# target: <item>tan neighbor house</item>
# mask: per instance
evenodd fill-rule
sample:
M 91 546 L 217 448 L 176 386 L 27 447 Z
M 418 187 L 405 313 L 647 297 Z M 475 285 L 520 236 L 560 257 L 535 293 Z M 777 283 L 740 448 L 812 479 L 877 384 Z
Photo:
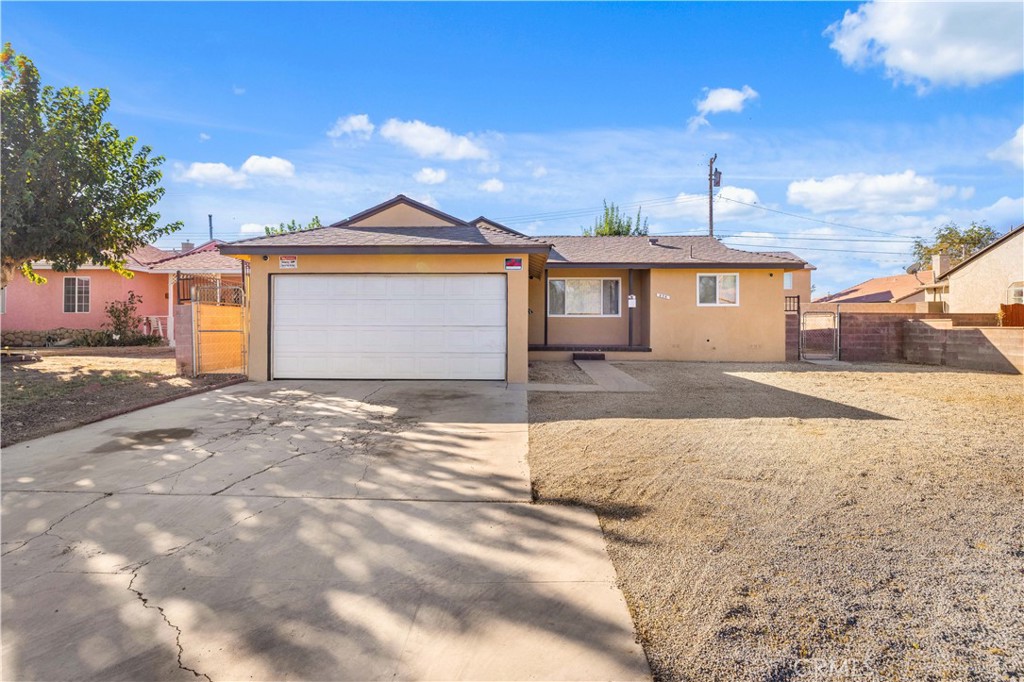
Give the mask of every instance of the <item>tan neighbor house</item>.
M 946 312 L 957 313 L 998 312 L 1001 305 L 1024 303 L 1024 224 L 1009 231 L 994 242 L 938 276 L 936 286 L 942 286 L 946 304 Z
M 731 250 L 712 237 L 529 237 L 482 218 L 468 223 L 401 195 L 329 227 L 235 242 L 221 247 L 221 252 L 250 261 L 249 376 L 255 380 L 295 378 L 487 379 L 526 384 L 529 359 L 568 358 L 573 351 L 595 350 L 611 358 L 714 361 L 781 361 L 785 359 L 785 273 L 805 270 L 807 264 L 791 254 L 780 255 Z

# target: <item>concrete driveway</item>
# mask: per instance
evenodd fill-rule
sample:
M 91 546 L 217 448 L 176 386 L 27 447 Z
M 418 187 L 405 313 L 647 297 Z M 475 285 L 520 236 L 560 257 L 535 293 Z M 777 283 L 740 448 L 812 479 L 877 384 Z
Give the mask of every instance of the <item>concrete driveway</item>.
M 620 593 L 596 518 L 589 510 L 530 504 L 525 391 L 508 390 L 501 382 L 276 382 L 245 384 L 149 409 L 3 449 L 2 541 L 3 679 L 476 679 L 649 679 L 649 670 Z

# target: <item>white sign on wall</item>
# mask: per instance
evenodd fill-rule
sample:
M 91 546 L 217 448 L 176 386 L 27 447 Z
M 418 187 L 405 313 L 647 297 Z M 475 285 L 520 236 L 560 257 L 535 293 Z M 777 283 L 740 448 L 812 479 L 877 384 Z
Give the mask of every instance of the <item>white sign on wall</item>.
M 662 293 L 657 293 L 656 296 L 661 299 L 670 300 L 670 295 Z
M 288 256 L 283 255 L 279 257 L 279 269 L 297 269 L 297 256 L 292 255 Z

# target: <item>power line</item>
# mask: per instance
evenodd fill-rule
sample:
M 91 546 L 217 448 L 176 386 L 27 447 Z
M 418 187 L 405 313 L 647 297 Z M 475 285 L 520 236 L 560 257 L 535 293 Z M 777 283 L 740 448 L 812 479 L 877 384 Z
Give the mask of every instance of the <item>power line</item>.
M 913 244 L 914 240 L 909 238 L 873 238 L 869 237 L 857 238 L 834 236 L 786 236 L 791 233 L 776 233 L 766 232 L 764 236 L 756 234 L 737 234 L 721 235 L 724 237 L 746 239 L 778 239 L 788 241 L 820 241 L 854 243 L 876 243 L 905 244 L 903 245 Z
M 717 198 L 734 203 L 800 219 L 835 227 L 858 230 L 880 234 L 894 236 L 902 236 L 895 233 L 877 230 L 822 220 L 766 207 L 759 204 L 753 204 L 726 197 L 719 194 Z
M 862 250 L 840 249 L 832 249 L 817 247 L 795 247 L 800 250 L 829 252 L 848 253 L 856 253 L 882 255 L 898 255 L 891 251 L 870 251 Z M 731 241 L 732 245 L 765 248 L 765 244 L 756 244 Z
M 603 210 L 603 207 L 593 207 L 591 208 L 568 209 L 561 211 L 556 211 L 500 217 L 495 219 L 498 223 L 509 224 L 515 224 L 531 222 L 542 220 L 554 220 L 588 216 Z M 694 201 L 703 201 L 703 197 L 690 197 L 680 200 L 677 196 L 666 197 L 615 205 L 619 208 L 625 209 L 667 205 L 675 203 L 680 204 L 690 203 Z

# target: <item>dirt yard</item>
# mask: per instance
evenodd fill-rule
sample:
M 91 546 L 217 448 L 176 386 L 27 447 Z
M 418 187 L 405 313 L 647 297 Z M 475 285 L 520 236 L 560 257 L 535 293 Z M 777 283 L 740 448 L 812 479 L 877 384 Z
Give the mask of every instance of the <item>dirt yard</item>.
M 536 393 L 530 395 L 530 467 L 539 501 L 587 505 L 598 512 L 627 601 L 657 680 L 999 680 L 1024 678 L 1024 382 L 1021 377 L 904 365 L 811 366 L 653 363 L 615 363 L 658 391 L 654 394 Z
M 140 406 L 153 401 L 183 395 L 197 388 L 218 384 L 232 377 L 216 375 L 194 379 L 175 376 L 176 369 L 173 348 L 120 348 L 35 349 L 23 353 L 40 357 L 38 362 L 4 362 L 0 367 L 0 410 L 2 414 L 2 446 L 65 430 L 118 411 Z

